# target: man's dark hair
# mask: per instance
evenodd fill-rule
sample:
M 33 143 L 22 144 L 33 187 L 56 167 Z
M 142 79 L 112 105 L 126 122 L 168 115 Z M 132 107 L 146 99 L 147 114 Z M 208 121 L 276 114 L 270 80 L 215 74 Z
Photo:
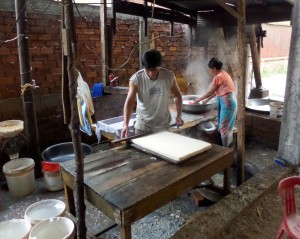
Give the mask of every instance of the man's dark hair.
M 158 67 L 162 66 L 161 65 L 162 59 L 161 53 L 159 51 L 152 49 L 145 52 L 144 53 L 142 57 L 142 65 L 147 69 Z
M 223 63 L 217 58 L 213 58 L 209 61 L 208 66 L 210 69 L 211 69 L 216 68 L 214 69 L 220 70 L 222 69 Z

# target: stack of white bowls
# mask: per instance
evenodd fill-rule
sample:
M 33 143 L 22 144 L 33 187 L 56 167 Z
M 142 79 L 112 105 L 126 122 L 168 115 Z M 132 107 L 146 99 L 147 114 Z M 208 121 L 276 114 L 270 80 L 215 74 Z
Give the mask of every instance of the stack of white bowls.
M 31 225 L 27 220 L 23 219 L 14 219 L 6 221 L 0 223 L 0 238 L 7 239 L 27 239 L 29 238 L 29 234 L 31 229 Z
M 0 223 L 0 239 L 66 239 L 73 239 L 75 234 L 75 226 L 72 220 L 66 217 L 63 217 L 66 208 L 65 203 L 59 200 L 55 199 L 49 199 L 45 200 L 39 201 L 31 205 L 25 210 L 25 214 L 24 219 L 14 219 Z
M 68 218 L 63 216 L 65 209 L 65 203 L 59 200 L 55 199 L 46 199 L 48 200 L 43 200 L 35 203 L 31 205 L 26 209 L 24 218 L 32 224 L 32 228 L 29 234 L 29 239 L 70 239 L 74 238 L 75 231 L 75 227 L 73 222 Z

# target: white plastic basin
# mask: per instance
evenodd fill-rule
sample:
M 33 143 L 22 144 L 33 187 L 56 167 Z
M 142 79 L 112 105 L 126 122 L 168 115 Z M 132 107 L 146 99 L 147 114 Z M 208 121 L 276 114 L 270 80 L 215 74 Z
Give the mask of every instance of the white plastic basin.
M 65 209 L 65 203 L 59 200 L 55 199 L 47 199 L 35 203 L 29 206 L 25 211 L 25 219 L 29 221 L 33 225 L 45 220 L 49 219 L 49 218 L 61 216 L 64 213 Z
M 0 238 L 11 239 L 28 239 L 29 233 L 31 228 L 31 224 L 27 221 L 24 219 L 11 219 L 13 220 L 5 221 L 0 223 Z
M 75 231 L 75 227 L 73 222 L 69 218 L 63 217 L 55 217 L 43 221 L 33 226 L 32 230 L 30 232 L 29 239 L 70 239 L 74 237 Z

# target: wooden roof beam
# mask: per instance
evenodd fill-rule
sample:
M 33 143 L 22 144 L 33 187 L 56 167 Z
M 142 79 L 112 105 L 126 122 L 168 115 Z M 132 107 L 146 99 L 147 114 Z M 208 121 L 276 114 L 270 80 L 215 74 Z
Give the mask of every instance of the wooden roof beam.
M 197 17 L 197 12 L 194 10 L 188 9 L 177 5 L 164 0 L 148 0 L 148 2 L 155 3 L 157 5 L 182 13 L 193 16 Z
M 214 0 L 222 7 L 234 17 L 237 19 L 240 17 L 238 12 L 232 8 L 225 4 L 226 3 L 222 0 Z

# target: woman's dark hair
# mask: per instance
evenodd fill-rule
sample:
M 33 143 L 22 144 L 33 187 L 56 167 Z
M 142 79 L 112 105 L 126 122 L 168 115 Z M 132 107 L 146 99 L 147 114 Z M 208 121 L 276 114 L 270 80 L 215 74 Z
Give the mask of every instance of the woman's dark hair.
M 213 58 L 209 61 L 208 66 L 210 69 L 211 69 L 216 68 L 214 69 L 220 70 L 222 69 L 223 63 L 217 58 Z
M 161 53 L 159 51 L 152 49 L 145 52 L 142 57 L 142 65 L 147 69 L 152 68 L 159 67 L 161 66 L 162 58 Z

